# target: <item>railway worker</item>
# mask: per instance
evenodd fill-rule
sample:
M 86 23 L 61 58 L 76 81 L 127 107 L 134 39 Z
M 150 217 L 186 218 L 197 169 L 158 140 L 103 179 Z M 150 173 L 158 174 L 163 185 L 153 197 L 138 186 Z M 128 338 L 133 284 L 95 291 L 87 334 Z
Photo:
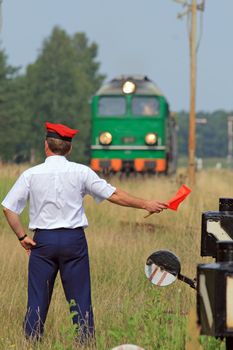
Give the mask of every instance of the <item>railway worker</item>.
M 88 225 L 83 206 L 83 199 L 86 194 L 90 194 L 98 203 L 105 199 L 111 202 L 124 206 L 144 209 L 151 213 L 159 213 L 167 208 L 165 204 L 154 200 L 146 200 L 134 197 L 127 193 L 110 185 L 104 180 L 98 177 L 89 167 L 66 160 L 72 149 L 71 142 L 77 131 L 61 124 L 46 123 L 47 133 L 45 144 L 45 153 L 47 157 L 44 163 L 33 167 L 23 172 L 3 201 L 4 213 L 10 226 L 17 236 L 22 247 L 29 253 L 28 296 L 27 310 L 24 322 L 24 330 L 26 338 L 36 340 L 41 338 L 52 294 L 56 276 L 59 270 L 66 298 L 70 305 L 71 311 L 77 311 L 73 319 L 73 323 L 78 325 L 80 342 L 84 343 L 94 337 L 94 327 L 91 297 L 88 250 L 84 230 Z M 33 238 L 27 235 L 20 221 L 20 215 L 25 207 L 29 199 L 29 229 L 35 232 Z

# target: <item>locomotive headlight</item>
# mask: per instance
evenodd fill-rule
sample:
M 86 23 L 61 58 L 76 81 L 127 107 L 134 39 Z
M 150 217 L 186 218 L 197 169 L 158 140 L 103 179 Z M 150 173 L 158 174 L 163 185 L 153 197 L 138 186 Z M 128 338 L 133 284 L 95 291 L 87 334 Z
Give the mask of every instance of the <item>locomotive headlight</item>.
M 136 88 L 135 82 L 134 84 L 132 81 L 126 81 L 123 85 L 122 89 L 125 94 L 130 94 L 135 92 Z
M 101 144 L 105 145 L 109 145 L 112 141 L 112 137 L 111 133 L 108 132 L 104 132 L 100 134 L 99 139 Z
M 156 143 L 157 139 L 157 135 L 154 133 L 149 133 L 145 136 L 145 140 L 146 144 L 150 145 L 154 145 Z

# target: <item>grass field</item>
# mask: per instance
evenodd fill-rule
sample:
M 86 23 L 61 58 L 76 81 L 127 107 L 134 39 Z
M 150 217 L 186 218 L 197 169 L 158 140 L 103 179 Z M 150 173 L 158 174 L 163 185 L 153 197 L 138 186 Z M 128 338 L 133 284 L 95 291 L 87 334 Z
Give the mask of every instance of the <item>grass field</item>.
M 125 343 L 138 344 L 146 350 L 183 350 L 189 335 L 187 329 L 189 310 L 195 307 L 195 292 L 180 281 L 166 288 L 153 287 L 144 275 L 144 267 L 147 257 L 153 252 L 160 249 L 169 249 L 180 257 L 182 264 L 182 273 L 192 278 L 196 276 L 196 264 L 204 261 L 200 256 L 201 212 L 211 210 L 218 210 L 218 197 L 233 197 L 232 172 L 228 170 L 206 170 L 197 174 L 197 183 L 191 194 L 176 212 L 168 210 L 159 215 L 155 214 L 148 219 L 144 219 L 145 212 L 136 209 L 124 208 L 105 202 L 98 205 L 90 198 L 86 198 L 85 203 L 86 212 L 89 220 L 89 227 L 86 231 L 89 246 L 92 280 L 92 294 L 95 317 L 97 344 L 97 350 L 109 350 L 118 345 Z M 26 304 L 28 258 L 14 235 L 8 227 L 1 212 L 0 217 L 0 298 L 1 302 L 0 313 L 0 350 L 44 349 L 49 350 L 73 350 L 73 330 L 70 317 L 59 278 L 57 279 L 53 297 L 46 323 L 46 329 L 43 341 L 38 344 L 27 344 L 22 335 L 22 325 Z M 111 183 L 137 196 L 164 201 L 168 200 L 176 191 L 180 184 L 180 177 L 152 177 L 144 179 L 138 178 L 120 181 L 116 178 L 111 179 Z M 0 199 L 2 199 L 23 168 L 9 167 L 0 167 Z M 202 337 L 201 341 L 205 350 L 213 350 L 224 349 L 224 344 L 210 338 Z M 23 224 L 27 226 L 27 212 L 22 215 Z M 95 349 L 93 345 L 87 349 Z

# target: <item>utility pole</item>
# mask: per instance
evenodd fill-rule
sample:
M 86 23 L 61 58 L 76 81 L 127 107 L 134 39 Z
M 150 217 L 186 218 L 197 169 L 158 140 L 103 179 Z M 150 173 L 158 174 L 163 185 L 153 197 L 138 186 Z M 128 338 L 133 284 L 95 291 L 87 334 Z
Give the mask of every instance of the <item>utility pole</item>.
M 189 38 L 190 44 L 190 106 L 189 129 L 189 141 L 188 174 L 189 181 L 191 185 L 195 185 L 195 163 L 196 141 L 196 113 L 195 109 L 196 101 L 196 38 L 197 18 L 196 20 L 197 12 L 197 5 L 196 0 L 192 0 L 191 11 L 192 15 L 191 24 L 191 29 Z
M 178 18 L 181 18 L 185 15 L 189 15 L 191 12 L 191 26 L 189 36 L 190 60 L 190 105 L 189 126 L 188 161 L 188 176 L 190 184 L 193 185 L 195 184 L 195 165 L 196 143 L 196 112 L 195 108 L 196 104 L 196 67 L 197 45 L 197 10 L 204 11 L 204 4 L 205 0 L 202 0 L 202 3 L 198 4 L 196 0 L 191 0 L 191 4 L 186 0 L 173 0 L 183 5 L 183 7 L 186 7 L 186 11 L 184 13 L 178 14 Z

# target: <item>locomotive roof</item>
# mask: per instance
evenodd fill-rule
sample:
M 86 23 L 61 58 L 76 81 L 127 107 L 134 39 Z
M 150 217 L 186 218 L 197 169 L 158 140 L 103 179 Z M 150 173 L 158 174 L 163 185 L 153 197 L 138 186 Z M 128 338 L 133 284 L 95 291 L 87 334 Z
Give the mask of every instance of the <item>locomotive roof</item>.
M 163 94 L 156 84 L 152 81 L 146 76 L 138 75 L 122 75 L 116 77 L 110 81 L 104 84 L 96 93 L 96 95 L 106 95 L 124 94 L 122 90 L 123 83 L 127 81 L 131 81 L 135 83 L 136 85 L 136 92 L 137 94 L 148 95 L 153 95 L 164 96 Z

